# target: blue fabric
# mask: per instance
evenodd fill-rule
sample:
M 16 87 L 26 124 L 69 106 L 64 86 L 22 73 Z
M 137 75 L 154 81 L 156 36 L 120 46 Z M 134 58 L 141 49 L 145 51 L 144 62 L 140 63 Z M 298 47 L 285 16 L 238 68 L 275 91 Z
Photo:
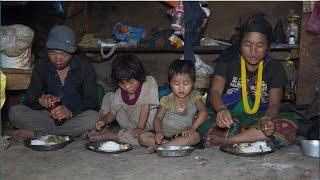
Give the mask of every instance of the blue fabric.
M 164 96 L 165 96 L 172 92 L 172 91 L 169 85 L 163 85 L 165 86 L 161 86 L 158 88 L 159 96 L 159 100 Z
M 126 25 L 121 23 L 117 23 L 114 28 L 113 32 L 114 34 L 116 39 L 120 41 L 127 42 L 130 40 L 132 41 L 139 42 L 140 39 L 146 36 L 146 31 L 145 29 L 132 26 Z M 127 28 L 127 30 L 130 32 L 128 33 L 123 33 L 118 29 L 122 27 Z

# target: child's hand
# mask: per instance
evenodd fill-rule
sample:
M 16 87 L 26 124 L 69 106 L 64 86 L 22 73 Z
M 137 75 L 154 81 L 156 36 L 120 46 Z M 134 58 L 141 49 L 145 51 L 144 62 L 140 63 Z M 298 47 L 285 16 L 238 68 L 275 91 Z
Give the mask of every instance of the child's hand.
M 156 144 L 160 145 L 162 143 L 164 136 L 162 132 L 159 132 L 155 134 L 155 140 Z
M 182 131 L 182 136 L 185 137 L 189 137 L 193 135 L 196 131 L 196 129 L 190 127 Z
M 137 127 L 133 129 L 132 134 L 134 138 L 138 138 L 143 132 L 143 130 L 141 128 Z
M 99 132 L 106 124 L 104 121 L 100 120 L 96 122 L 96 128 Z

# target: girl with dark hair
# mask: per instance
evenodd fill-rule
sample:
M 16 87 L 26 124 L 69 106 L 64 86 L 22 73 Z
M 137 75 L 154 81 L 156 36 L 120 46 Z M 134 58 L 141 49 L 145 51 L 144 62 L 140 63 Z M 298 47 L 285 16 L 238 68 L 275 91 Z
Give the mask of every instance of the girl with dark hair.
M 294 116 L 288 113 L 279 112 L 283 88 L 287 80 L 286 74 L 280 62 L 271 59 L 268 54 L 272 30 L 271 26 L 264 18 L 262 13 L 259 13 L 254 16 L 242 27 L 240 51 L 232 51 L 237 54 L 225 55 L 217 64 L 215 68 L 216 70 L 212 82 L 209 98 L 210 104 L 216 113 L 212 114 L 211 118 L 213 126 L 207 135 L 206 140 L 207 144 L 228 144 L 243 143 L 259 141 L 272 141 L 276 148 L 286 147 L 294 143 L 296 135 L 298 123 Z M 206 121 L 206 125 L 211 124 Z
M 192 89 L 196 79 L 195 74 L 195 68 L 193 62 L 186 60 L 175 60 L 169 67 L 168 78 L 172 92 L 169 94 L 161 98 L 159 107 L 154 120 L 153 125 L 155 133 L 147 132 L 143 133 L 138 140 L 141 144 L 153 149 L 157 146 L 162 145 L 168 146 L 169 145 L 196 145 L 200 140 L 200 136 L 198 132 L 198 128 L 207 117 L 207 110 L 202 100 L 200 93 Z M 198 110 L 197 118 L 195 116 Z
M 108 93 L 104 96 L 101 107 L 100 114 L 102 117 L 96 124 L 96 128 L 91 131 L 89 135 L 89 141 L 111 140 L 118 141 L 135 145 L 139 145 L 137 138 L 146 130 L 151 130 L 154 117 L 159 104 L 158 87 L 154 78 L 146 73 L 141 62 L 137 56 L 129 54 L 119 56 L 113 61 L 111 77 L 119 87 L 117 91 Z M 118 133 L 114 133 L 105 128 L 106 125 L 114 120 L 115 118 L 121 129 Z

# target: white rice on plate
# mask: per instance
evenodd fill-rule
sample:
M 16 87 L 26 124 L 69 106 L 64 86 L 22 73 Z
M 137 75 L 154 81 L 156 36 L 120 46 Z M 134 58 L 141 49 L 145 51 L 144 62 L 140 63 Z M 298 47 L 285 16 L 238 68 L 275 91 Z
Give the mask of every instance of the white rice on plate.
M 108 141 L 104 142 L 104 143 L 100 145 L 99 150 L 104 151 L 119 151 L 120 149 L 120 145 L 117 143 L 113 141 Z
M 239 145 L 235 144 L 235 145 L 232 146 L 240 151 L 240 152 L 245 153 L 252 153 L 265 152 L 269 152 L 273 149 L 267 145 L 266 141 L 256 141 L 258 142 L 250 143 L 242 143 Z

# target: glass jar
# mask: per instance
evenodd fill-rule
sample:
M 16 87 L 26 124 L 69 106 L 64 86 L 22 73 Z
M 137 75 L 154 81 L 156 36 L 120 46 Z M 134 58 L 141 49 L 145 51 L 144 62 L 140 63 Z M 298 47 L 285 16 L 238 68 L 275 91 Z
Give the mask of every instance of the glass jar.
M 290 39 L 292 45 L 292 39 L 294 36 L 295 43 L 293 44 L 298 44 L 299 40 L 299 24 L 300 16 L 296 14 L 294 9 L 291 9 L 290 12 L 290 14 L 287 19 L 287 29 L 286 33 L 287 37 L 287 43 L 290 44 Z

